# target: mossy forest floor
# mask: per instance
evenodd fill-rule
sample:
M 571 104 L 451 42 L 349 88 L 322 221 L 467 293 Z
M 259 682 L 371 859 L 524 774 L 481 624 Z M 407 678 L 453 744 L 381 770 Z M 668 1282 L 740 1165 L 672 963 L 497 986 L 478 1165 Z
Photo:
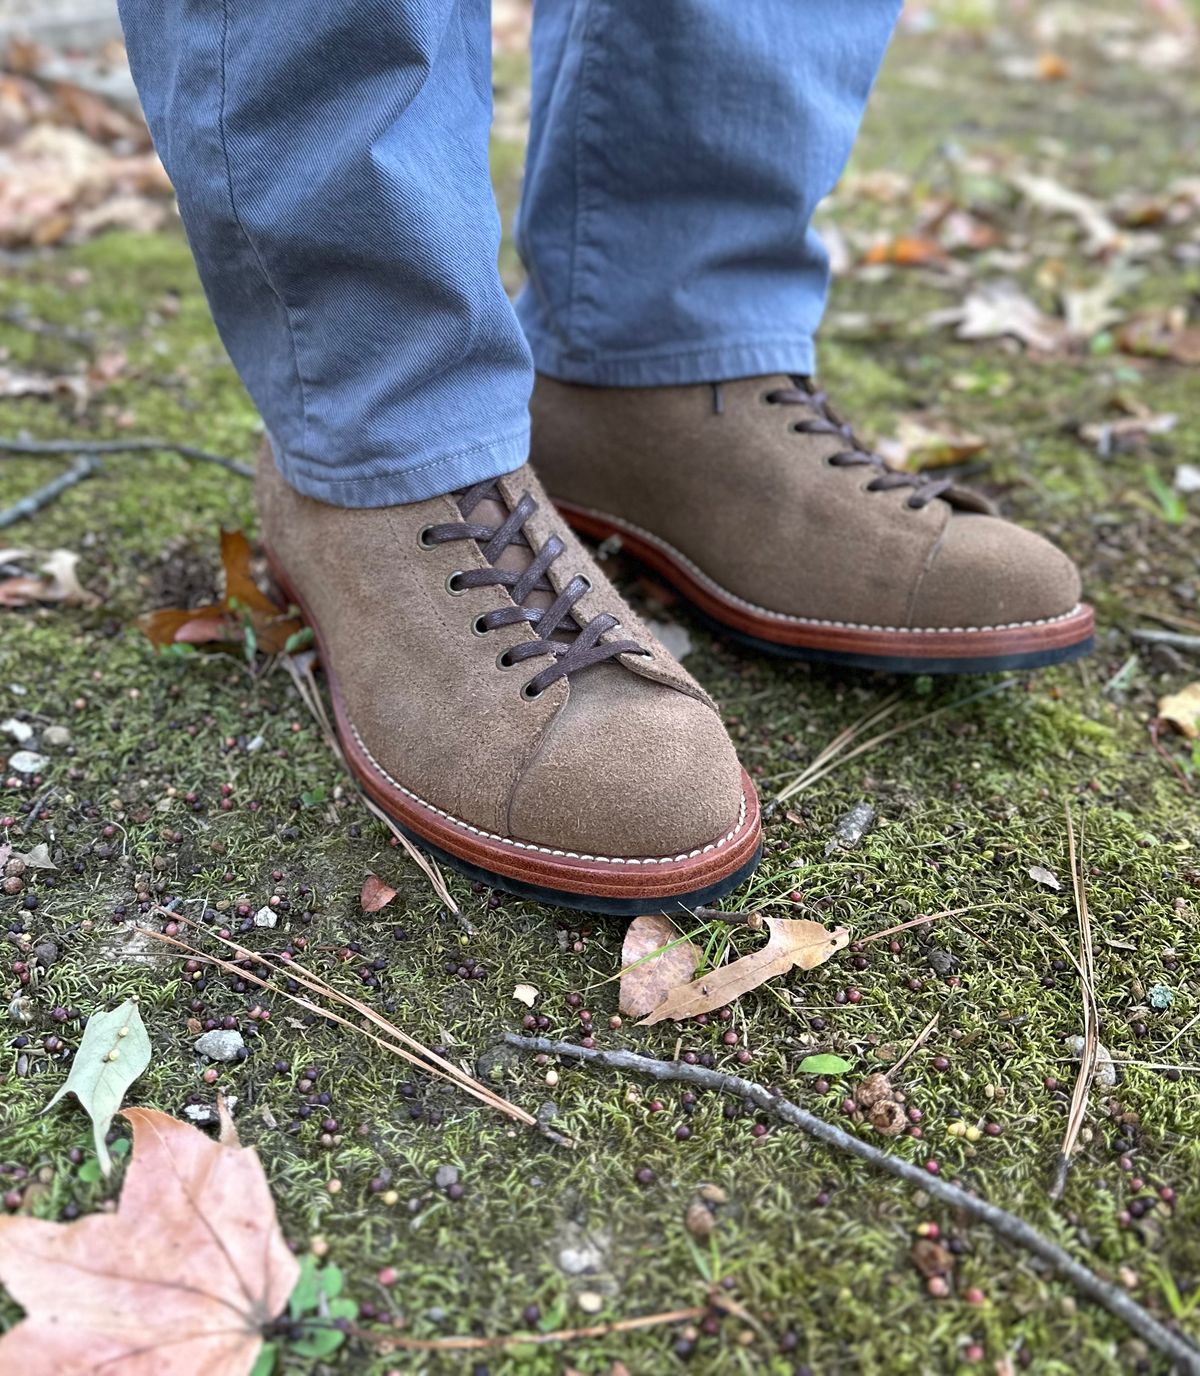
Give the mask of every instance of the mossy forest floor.
M 744 997 L 729 1024 L 613 1028 L 622 923 L 578 918 L 450 880 L 473 935 L 442 909 L 424 878 L 350 792 L 283 671 L 257 676 L 233 658 L 157 656 L 130 623 L 146 609 L 212 600 L 220 526 L 255 530 L 251 483 L 165 454 L 106 458 L 102 472 L 5 534 L 7 544 L 77 549 L 97 609 L 0 612 L 0 715 L 70 730 L 38 785 L 0 782 L 4 834 L 21 851 L 45 840 L 59 867 L 0 903 L 7 999 L 27 996 L 30 1022 L 9 1021 L 0 1052 L 0 1184 L 36 1190 L 28 1207 L 49 1219 L 98 1208 L 118 1187 L 80 1177 L 89 1124 L 70 1102 L 38 1116 L 68 1068 L 47 1035 L 77 1046 L 82 1021 L 53 1022 L 54 1007 L 86 1013 L 137 994 L 155 1051 L 132 1099 L 173 1113 L 232 1093 L 242 1139 L 260 1152 L 287 1236 L 344 1267 L 349 1293 L 419 1336 L 508 1333 L 538 1321 L 563 1328 L 696 1304 L 719 1277 L 762 1327 L 731 1319 L 693 1341 L 668 1327 L 506 1354 L 389 1355 L 353 1339 L 326 1366 L 336 1371 L 546 1373 L 704 1373 L 1159 1372 L 1167 1365 L 1125 1328 L 983 1230 L 792 1131 L 727 1112 L 724 1102 L 572 1064 L 550 1067 L 492 1051 L 526 1014 L 512 987 L 532 983 L 553 1035 L 582 1036 L 573 992 L 591 1013 L 597 1044 L 670 1056 L 677 1045 L 737 1066 L 721 1035 L 731 1025 L 753 1057 L 741 1071 L 840 1122 L 844 1084 L 822 1089 L 796 1067 L 810 1051 L 834 1050 L 856 1066 L 847 1085 L 902 1053 L 936 1012 L 939 1028 L 900 1075 L 924 1135 L 873 1140 L 1020 1213 L 1200 1342 L 1200 849 L 1200 769 L 1178 736 L 1150 739 L 1157 698 L 1200 677 L 1200 660 L 1130 639 L 1151 613 L 1200 620 L 1200 498 L 1165 499 L 1177 464 L 1200 462 L 1200 370 L 1122 353 L 1106 325 L 1077 347 L 1041 355 L 919 324 L 987 279 L 1011 275 L 1049 315 L 1061 287 L 1089 288 L 1121 268 L 1088 255 L 1076 222 L 1019 200 L 1007 173 L 1041 172 L 1112 207 L 1123 193 L 1149 200 L 1199 165 L 1200 106 L 1193 65 L 1150 60 L 1174 33 L 1157 8 L 1042 7 L 1040 34 L 975 5 L 933 9 L 897 36 L 845 184 L 824 216 L 851 244 L 909 234 L 933 197 L 972 207 L 1001 231 L 996 248 L 957 254 L 962 271 L 882 265 L 837 278 L 822 355 L 824 379 L 869 434 L 895 435 L 899 412 L 949 419 L 987 439 L 973 478 L 1013 516 L 1049 532 L 1079 560 L 1100 620 L 1096 656 L 957 707 L 981 682 L 900 681 L 763 660 L 710 637 L 633 570 L 619 570 L 631 595 L 654 615 L 687 624 L 694 647 L 687 664 L 721 703 L 744 760 L 769 800 L 843 727 L 898 690 L 901 720 L 949 704 L 944 715 L 853 762 L 769 817 L 763 866 L 737 904 L 851 926 L 858 937 L 937 909 L 970 909 Z M 127 362 L 78 414 L 66 399 L 0 401 L 0 435 L 159 435 L 251 461 L 262 426 L 219 346 L 181 234 L 114 235 L 9 261 L 0 270 L 0 312 L 82 330 Z M 246 1059 L 205 1084 L 188 1018 L 245 1018 L 258 995 L 211 976 L 198 996 L 182 966 L 136 933 L 140 892 L 195 914 L 281 898 L 279 928 L 245 938 L 274 945 L 302 935 L 330 980 L 378 1005 L 402 1028 L 473 1067 L 482 1055 L 504 1093 L 533 1111 L 550 1099 L 577 1149 L 558 1148 L 276 997 Z M 1052 933 L 1075 948 L 1063 800 L 1084 828 L 1102 1041 L 1122 1064 L 1115 1089 L 1097 1088 L 1063 1202 L 1046 1197 L 1074 1073 L 1065 1041 L 1082 1030 L 1080 982 Z M 1115 312 L 1200 307 L 1200 216 L 1154 227 L 1162 240 L 1115 289 Z M 498 65 L 497 182 L 503 204 L 513 202 L 525 62 L 508 53 Z M 51 375 L 80 369 L 89 353 L 66 338 L 0 324 L 9 365 Z M 1114 404 L 1177 416 L 1175 428 L 1099 454 L 1078 427 L 1115 417 Z M 951 1298 L 932 1299 L 909 1256 L 918 1226 L 932 1221 L 958 1250 Z M 836 819 L 865 798 L 879 819 L 856 850 L 825 854 Z M 692 1238 L 683 1216 L 702 1182 L 727 1192 L 710 1239 Z M 41 485 L 61 464 L 4 458 L 4 502 Z M 396 902 L 372 918 L 358 904 L 368 870 L 400 890 Z M 329 1101 L 312 1110 L 296 1083 L 310 1066 Z M 454 1201 L 433 1180 L 450 1164 L 465 1188 Z M 1001 1129 L 972 1141 L 947 1131 L 959 1121 Z M 284 1372 L 324 1369 L 283 1349 Z M 447 970 L 471 957 L 487 972 L 474 980 Z M 1032 865 L 1059 875 L 1060 893 L 1029 877 Z M 23 988 L 12 959 L 35 968 Z

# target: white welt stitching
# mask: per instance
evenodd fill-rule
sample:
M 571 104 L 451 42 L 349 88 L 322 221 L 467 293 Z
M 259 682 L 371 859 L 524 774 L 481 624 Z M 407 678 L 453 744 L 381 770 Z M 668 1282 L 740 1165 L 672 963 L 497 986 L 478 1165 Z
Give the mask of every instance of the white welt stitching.
M 979 626 L 941 627 L 904 627 L 802 617 L 771 610 L 742 598 L 720 585 L 678 549 L 656 535 L 634 523 L 611 514 L 575 505 L 574 509 L 643 538 L 683 565 L 711 591 L 726 600 L 771 619 L 792 624 L 878 632 L 903 632 L 909 634 L 946 634 L 1005 630 L 1050 625 L 1074 616 L 1081 609 L 1078 603 L 1068 611 L 1049 618 Z
M 742 795 L 738 822 L 733 829 L 715 842 L 680 855 L 648 858 L 616 857 L 585 854 L 525 843 L 478 828 L 429 803 L 393 778 L 378 762 L 367 747 L 356 727 L 350 722 L 350 729 L 359 747 L 380 776 L 406 796 L 464 831 L 495 842 L 518 849 L 557 857 L 624 865 L 658 865 L 688 860 L 724 847 L 743 830 L 747 819 L 747 806 L 744 790 Z

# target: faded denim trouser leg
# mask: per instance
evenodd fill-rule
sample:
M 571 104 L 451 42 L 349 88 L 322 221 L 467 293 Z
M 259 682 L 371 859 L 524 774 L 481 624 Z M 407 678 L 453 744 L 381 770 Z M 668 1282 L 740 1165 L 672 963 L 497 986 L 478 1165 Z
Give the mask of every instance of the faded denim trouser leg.
M 519 239 L 530 280 L 514 313 L 495 267 L 500 230 L 486 165 L 491 106 L 489 5 L 482 0 L 321 0 L 298 6 L 263 0 L 120 0 L 131 64 L 154 140 L 177 190 L 182 217 L 218 329 L 271 434 L 283 474 L 304 493 L 334 504 L 371 506 L 424 499 L 514 469 L 526 459 L 533 363 L 554 377 L 606 385 L 661 385 L 812 368 L 812 337 L 823 308 L 828 266 L 808 219 L 841 171 L 899 6 L 887 0 L 537 0 L 533 47 L 533 120 Z

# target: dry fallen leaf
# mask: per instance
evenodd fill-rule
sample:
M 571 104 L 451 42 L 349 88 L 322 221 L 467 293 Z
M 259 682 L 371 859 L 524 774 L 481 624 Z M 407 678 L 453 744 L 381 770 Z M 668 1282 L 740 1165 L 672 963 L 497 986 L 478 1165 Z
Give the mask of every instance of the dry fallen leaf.
M 1158 717 L 1172 725 L 1187 738 L 1194 739 L 1200 736 L 1200 682 L 1194 682 L 1175 693 L 1162 697 L 1158 704 Z
M 94 1214 L 67 1225 L 23 1216 L 0 1219 L 0 1278 L 27 1315 L 0 1339 L 0 1370 L 31 1376 L 92 1376 L 99 1371 L 136 1376 L 247 1376 L 262 1346 L 262 1328 L 283 1310 L 300 1270 L 279 1229 L 266 1180 L 254 1149 L 222 1146 L 197 1129 L 153 1110 L 131 1109 L 124 1113 L 133 1126 L 134 1148 L 116 1213 Z
M 770 936 L 765 946 L 688 984 L 674 988 L 649 1016 L 641 1019 L 639 1025 L 652 1025 L 668 1018 L 678 1020 L 713 1011 L 733 1001 L 770 979 L 786 973 L 793 968 L 814 969 L 848 944 L 849 931 L 844 928 L 829 930 L 815 922 L 804 919 L 780 919 L 764 917 Z
M 1028 870 L 1029 877 L 1039 884 L 1057 891 L 1061 889 L 1061 883 L 1055 874 L 1047 868 L 1040 865 L 1033 865 Z
M 1119 244 L 1122 238 L 1121 231 L 1098 201 L 1063 185 L 1052 178 L 1026 173 L 1018 173 L 1012 177 L 1012 184 L 1030 203 L 1052 215 L 1062 215 L 1074 219 L 1086 235 L 1085 251 L 1092 255 L 1103 253 Z
M 0 564 L 16 565 L 35 556 L 40 559 L 38 574 L 19 574 L 0 581 L 0 607 L 18 608 L 40 602 L 89 607 L 97 604 L 98 599 L 82 587 L 77 572 L 79 556 L 71 550 L 56 549 L 38 557 L 36 551 L 20 549 L 0 550 Z
M 688 984 L 702 955 L 692 942 L 684 940 L 666 915 L 652 914 L 637 917 L 627 929 L 622 948 L 619 1002 L 619 1010 L 629 1017 L 644 1017 L 657 1009 L 674 989 Z M 658 956 L 651 955 L 672 943 L 677 943 Z
M 164 608 L 139 617 L 136 624 L 157 648 L 175 644 L 214 644 L 239 652 L 246 648 L 248 627 L 255 648 L 266 654 L 284 654 L 304 629 L 302 623 L 286 609 L 279 606 L 259 588 L 251 572 L 251 547 L 243 532 L 222 530 L 221 550 L 225 579 L 225 596 L 221 603 L 192 609 Z
M 538 997 L 538 991 L 535 986 L 525 983 L 519 983 L 514 986 L 511 997 L 529 1008 L 533 1007 Z
M 360 903 L 363 911 L 367 913 L 378 912 L 395 898 L 397 891 L 371 872 L 365 879 L 361 890 Z
M 892 468 L 911 471 L 948 466 L 959 463 L 983 450 L 986 446 L 985 438 L 948 423 L 940 423 L 918 413 L 898 417 L 896 436 L 878 441 L 876 448 Z
M 876 242 L 867 251 L 862 261 L 867 265 L 888 264 L 900 266 L 919 266 L 943 262 L 947 256 L 945 249 L 937 240 L 921 235 L 902 235 L 893 239 Z
M 1067 331 L 1064 323 L 1047 316 L 1027 297 L 1015 283 L 1004 278 L 996 281 L 982 283 L 969 293 L 956 316 L 958 338 L 970 340 L 993 338 L 1011 335 L 1032 348 L 1049 353 L 1060 350 L 1067 341 Z
M 1165 359 L 1185 365 L 1194 366 L 1200 365 L 1200 328 L 1188 326 L 1185 312 L 1178 307 L 1169 311 L 1144 315 L 1130 321 L 1118 332 L 1117 339 L 1121 349 L 1129 354 Z

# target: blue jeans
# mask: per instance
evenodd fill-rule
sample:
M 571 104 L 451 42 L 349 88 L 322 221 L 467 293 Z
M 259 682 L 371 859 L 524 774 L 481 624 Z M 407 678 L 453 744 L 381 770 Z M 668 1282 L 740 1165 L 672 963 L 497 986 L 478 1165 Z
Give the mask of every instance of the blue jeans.
M 671 385 L 813 369 L 813 341 L 827 290 L 827 258 L 809 223 L 816 204 L 840 176 L 901 0 L 537 0 L 532 63 L 532 122 L 518 241 L 529 279 L 514 311 L 497 276 L 499 222 L 487 172 L 491 85 L 489 0 L 120 0 L 132 69 L 158 151 L 177 189 L 183 221 L 221 337 L 270 430 L 283 474 L 305 494 L 343 506 L 374 506 L 425 499 L 516 468 L 526 459 L 533 366 L 562 380 L 611 386 Z

